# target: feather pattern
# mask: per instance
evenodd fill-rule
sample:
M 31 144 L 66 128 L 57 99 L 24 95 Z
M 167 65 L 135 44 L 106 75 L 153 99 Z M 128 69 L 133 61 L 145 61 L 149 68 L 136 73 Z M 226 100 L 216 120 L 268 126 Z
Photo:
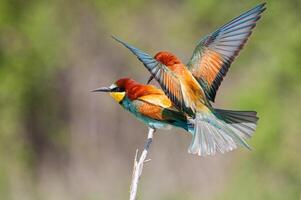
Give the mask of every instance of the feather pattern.
M 176 107 L 182 111 L 191 112 L 191 109 L 186 106 L 190 104 L 190 102 L 185 101 L 185 99 L 183 95 L 182 88 L 180 80 L 174 72 L 167 67 L 167 66 L 160 62 L 155 59 L 148 54 L 120 40 L 115 37 L 113 37 L 115 40 L 122 44 L 130 50 L 144 65 L 156 80 L 158 81 L 162 88 L 165 93 L 175 105 Z
M 213 113 L 197 113 L 196 117 L 194 120 L 195 126 L 195 130 L 191 144 L 189 148 L 189 153 L 196 154 L 201 155 L 199 156 L 213 155 L 217 152 L 223 153 L 234 150 L 239 146 L 242 146 L 250 150 L 250 146 L 246 143 L 245 139 L 249 138 L 255 130 L 258 117 L 256 116 L 256 112 L 250 111 L 234 111 L 217 109 L 213 109 Z
M 245 44 L 252 32 L 252 29 L 256 26 L 256 22 L 260 19 L 262 13 L 265 9 L 265 3 L 259 5 L 237 17 L 221 27 L 211 34 L 205 37 L 200 41 L 196 47 L 190 60 L 187 65 L 189 69 L 205 90 L 206 95 L 211 101 L 215 100 L 216 93 L 219 87 L 231 64 L 237 56 Z
M 163 128 L 169 125 L 174 125 L 174 126 L 183 128 L 188 131 L 192 133 L 193 128 L 188 124 L 186 115 L 175 108 L 173 104 L 163 91 L 159 89 L 152 85 L 146 85 L 140 84 L 131 79 L 125 78 L 124 79 L 120 79 L 115 83 L 119 88 L 123 88 L 125 91 L 125 97 L 120 103 L 125 109 L 129 111 L 133 114 L 141 121 L 145 123 L 149 126 L 156 128 Z

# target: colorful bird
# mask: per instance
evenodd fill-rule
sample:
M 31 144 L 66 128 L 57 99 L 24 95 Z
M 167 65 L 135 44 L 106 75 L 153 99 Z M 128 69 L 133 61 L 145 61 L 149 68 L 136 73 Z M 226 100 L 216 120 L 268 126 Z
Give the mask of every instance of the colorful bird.
M 173 104 L 163 91 L 152 85 L 145 85 L 128 78 L 124 78 L 116 81 L 115 83 L 108 87 L 102 87 L 92 91 L 95 92 L 109 92 L 113 99 L 125 109 L 132 113 L 136 118 L 144 123 L 149 127 L 153 129 L 169 128 L 173 126 L 182 128 L 194 136 L 196 132 L 194 128 L 195 126 L 193 120 L 186 114 L 177 110 Z M 216 109 L 213 111 L 219 118 L 226 120 L 230 129 L 243 128 L 242 126 L 250 127 L 250 121 L 255 122 L 257 121 L 256 112 L 240 111 L 231 111 Z M 228 143 L 232 143 L 232 138 L 227 134 L 223 134 L 217 137 L 218 142 L 216 148 L 223 153 L 232 150 L 225 146 Z M 207 142 L 208 138 L 198 138 L 199 140 L 203 140 Z M 211 152 L 212 156 L 215 152 Z M 202 156 L 206 154 L 198 154 Z M 218 120 L 214 123 L 219 123 Z M 194 153 L 191 150 L 190 153 Z
M 180 111 L 185 113 L 194 119 L 195 128 L 192 142 L 189 151 L 201 155 L 208 155 L 215 154 L 216 151 L 225 152 L 235 149 L 238 145 L 250 148 L 244 139 L 251 136 L 255 130 L 257 119 L 256 112 L 242 111 L 229 111 L 214 109 L 209 101 L 214 102 L 217 91 L 231 64 L 245 44 L 261 16 L 262 12 L 266 9 L 265 2 L 246 12 L 232 20 L 199 41 L 187 65 L 183 64 L 176 56 L 171 53 L 164 51 L 159 52 L 153 57 L 146 53 L 114 37 L 119 42 L 129 49 L 141 61 L 151 74 L 151 78 L 155 78 L 162 88 L 164 92 L 178 109 Z
M 147 85 L 141 84 L 131 79 L 127 78 L 123 78 L 116 81 L 115 83 L 108 87 L 103 87 L 92 91 L 95 92 L 109 92 L 113 99 L 118 103 L 125 109 L 132 113 L 136 118 L 144 123 L 149 127 L 154 129 L 167 128 L 171 126 L 182 128 L 189 132 L 193 134 L 193 125 L 189 121 L 185 113 L 180 112 L 174 107 L 172 103 L 162 90 L 152 85 Z

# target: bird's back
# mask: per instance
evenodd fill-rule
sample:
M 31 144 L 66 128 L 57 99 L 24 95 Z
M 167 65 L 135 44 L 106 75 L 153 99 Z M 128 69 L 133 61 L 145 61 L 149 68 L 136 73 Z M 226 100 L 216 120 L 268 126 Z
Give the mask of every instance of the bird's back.
M 168 52 L 164 51 L 160 52 L 155 55 L 155 59 L 166 66 L 170 71 L 171 69 L 172 74 L 177 77 L 177 78 L 180 83 L 181 88 L 177 89 L 181 91 L 185 104 L 193 110 L 195 110 L 193 111 L 205 109 L 203 108 L 210 105 L 210 104 L 206 97 L 205 92 L 204 92 L 202 87 L 193 76 L 186 66 L 174 55 L 173 54 Z M 172 83 L 171 83 L 166 87 L 173 87 Z
M 164 93 L 162 90 L 152 85 L 144 85 L 132 80 L 130 80 L 125 84 L 126 98 L 122 104 L 126 109 L 133 113 L 136 117 L 149 125 L 158 125 L 162 126 L 162 124 L 169 124 L 181 127 L 187 130 L 187 118 L 185 114 L 177 110 L 174 106 L 170 100 Z

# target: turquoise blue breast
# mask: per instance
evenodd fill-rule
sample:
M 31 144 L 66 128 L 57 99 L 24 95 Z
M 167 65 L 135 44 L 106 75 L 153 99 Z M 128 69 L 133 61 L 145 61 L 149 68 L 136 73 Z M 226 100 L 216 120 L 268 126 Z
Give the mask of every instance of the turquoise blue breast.
M 138 106 L 143 102 L 136 101 L 132 101 L 126 97 L 125 98 L 121 103 L 122 107 L 123 107 L 134 115 L 138 120 L 143 122 L 144 123 L 148 126 L 156 128 L 166 128 L 168 125 L 168 123 L 161 121 L 156 120 L 148 117 L 138 112 Z
M 169 128 L 171 125 L 177 127 L 185 129 L 187 131 L 192 134 L 194 133 L 194 129 L 193 125 L 189 123 L 181 118 L 174 118 L 173 120 L 163 121 L 159 121 L 155 119 L 148 117 L 144 115 L 139 112 L 138 108 L 143 102 L 138 100 L 132 101 L 126 97 L 125 98 L 121 103 L 120 103 L 122 107 L 130 112 L 140 121 L 141 121 L 147 125 L 147 126 L 152 127 L 157 129 L 164 128 Z

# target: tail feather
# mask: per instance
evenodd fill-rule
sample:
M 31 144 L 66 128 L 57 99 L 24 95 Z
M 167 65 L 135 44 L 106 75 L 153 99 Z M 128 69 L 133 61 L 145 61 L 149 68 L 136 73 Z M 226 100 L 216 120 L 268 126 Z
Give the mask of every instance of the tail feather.
M 250 149 L 250 146 L 246 143 L 245 139 L 250 137 L 256 128 L 256 123 L 258 119 L 255 112 L 251 111 L 232 111 L 216 109 L 211 113 L 197 113 L 196 117 L 194 120 L 194 128 L 195 126 L 193 137 L 191 144 L 189 148 L 189 153 L 196 154 L 203 156 L 210 155 L 214 155 L 217 151 L 223 153 L 233 150 L 240 146 Z
M 229 110 L 215 109 L 214 112 L 215 112 L 217 116 L 219 116 L 228 123 L 237 123 L 246 122 L 255 123 L 258 121 L 257 112 L 253 111 L 235 111 Z
M 215 115 L 222 120 L 223 120 L 229 125 L 231 129 L 233 129 L 244 138 L 250 138 L 254 132 L 256 128 L 257 122 L 259 118 L 257 116 L 257 112 L 253 111 L 233 111 L 229 110 L 215 109 Z

